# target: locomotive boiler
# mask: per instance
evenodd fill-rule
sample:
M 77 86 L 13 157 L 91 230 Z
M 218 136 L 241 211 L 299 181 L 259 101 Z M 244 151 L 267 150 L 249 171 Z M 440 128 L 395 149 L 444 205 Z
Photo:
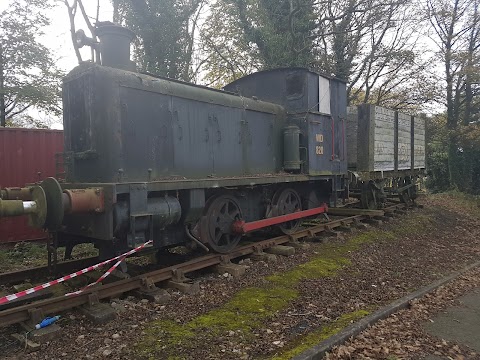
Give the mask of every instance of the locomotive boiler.
M 37 185 L 18 190 L 18 194 L 4 190 L 0 202 L 0 216 L 29 214 L 33 225 L 47 229 L 54 234 L 58 244 L 67 246 L 67 256 L 74 244 L 92 242 L 99 250 L 102 259 L 152 239 L 155 248 L 162 249 L 183 244 L 199 246 L 219 252 L 228 252 L 236 246 L 244 234 L 258 229 L 273 228 L 288 234 L 295 231 L 303 218 L 324 212 L 347 196 L 346 109 L 346 86 L 344 81 L 299 68 L 278 69 L 259 72 L 237 80 L 220 90 L 136 72 L 129 53 L 133 32 L 112 24 L 97 28 L 102 63 L 84 63 L 72 70 L 63 81 L 63 98 L 65 151 L 63 158 L 65 173 L 62 180 L 50 178 Z

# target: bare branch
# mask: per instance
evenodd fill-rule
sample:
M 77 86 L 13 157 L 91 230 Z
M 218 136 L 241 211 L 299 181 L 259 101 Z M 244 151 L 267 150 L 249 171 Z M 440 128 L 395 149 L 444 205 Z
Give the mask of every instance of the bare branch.
M 78 0 L 73 0 L 73 3 L 70 7 L 69 0 L 64 0 L 64 4 L 66 5 L 69 17 L 70 25 L 70 30 L 72 43 L 74 48 L 77 59 L 79 64 L 83 61 L 81 56 L 80 51 L 76 43 L 75 32 L 76 34 L 75 21 L 76 12 L 77 10 Z

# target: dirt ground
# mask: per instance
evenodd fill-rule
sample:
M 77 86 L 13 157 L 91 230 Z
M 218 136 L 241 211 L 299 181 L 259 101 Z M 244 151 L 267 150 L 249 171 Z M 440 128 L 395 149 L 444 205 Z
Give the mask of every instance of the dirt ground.
M 341 330 L 352 322 L 405 295 L 477 260 L 480 252 L 480 209 L 477 202 L 460 194 L 441 194 L 420 199 L 425 209 L 416 209 L 379 227 L 354 232 L 341 238 L 329 238 L 316 243 L 288 258 L 282 258 L 274 263 L 243 261 L 249 268 L 243 277 L 236 279 L 226 275 L 215 275 L 207 272 L 197 275 L 202 291 L 194 296 L 172 292 L 172 300 L 164 306 L 129 297 L 111 301 L 118 314 L 117 319 L 103 326 L 92 325 L 77 310 L 65 314 L 60 322 L 63 330 L 56 340 L 44 344 L 39 352 L 29 355 L 11 341 L 7 329 L 0 332 L 0 352 L 8 358 L 37 359 L 67 358 L 90 359 L 97 358 L 220 359 L 289 359 Z M 399 320 L 396 328 L 394 319 L 403 319 L 405 315 L 398 315 L 385 320 L 392 330 L 378 330 L 374 327 L 351 343 L 337 349 L 328 356 L 332 359 L 345 358 L 417 358 L 437 352 L 451 356 L 473 356 L 470 349 L 431 338 L 426 340 L 417 336 L 421 322 L 466 291 L 469 283 L 467 278 L 455 282 L 454 290 L 445 290 L 415 304 L 411 311 L 418 309 L 420 315 L 413 315 L 410 321 Z

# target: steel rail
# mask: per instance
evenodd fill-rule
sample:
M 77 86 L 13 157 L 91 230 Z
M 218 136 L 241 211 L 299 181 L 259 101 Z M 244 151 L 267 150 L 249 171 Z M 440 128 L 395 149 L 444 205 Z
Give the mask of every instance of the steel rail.
M 89 303 L 94 299 L 100 300 L 117 296 L 130 291 L 142 288 L 146 282 L 156 283 L 172 279 L 179 272 L 185 274 L 223 263 L 228 260 L 251 254 L 276 245 L 280 245 L 285 243 L 307 237 L 312 237 L 321 232 L 331 230 L 337 227 L 344 226 L 373 216 L 371 215 L 357 215 L 331 221 L 300 230 L 290 235 L 284 235 L 242 246 L 227 254 L 213 254 L 204 256 L 176 265 L 171 266 L 111 283 L 93 287 L 78 295 L 71 297 L 60 296 L 0 311 L 0 327 L 18 323 L 29 320 L 33 311 L 40 309 L 46 315 L 60 312 Z M 392 211 L 400 207 L 404 208 L 406 204 L 397 204 L 384 209 L 384 212 Z

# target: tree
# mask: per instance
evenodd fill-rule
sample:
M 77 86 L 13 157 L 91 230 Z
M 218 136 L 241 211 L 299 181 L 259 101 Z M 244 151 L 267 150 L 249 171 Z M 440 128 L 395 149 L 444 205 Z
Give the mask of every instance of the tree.
M 210 14 L 206 20 L 200 34 L 201 38 L 202 52 L 205 54 L 202 63 L 203 81 L 206 85 L 220 88 L 229 83 L 241 77 L 256 71 L 262 68 L 263 64 L 254 45 L 249 42 L 244 35 L 242 28 L 237 20 L 239 16 L 237 7 L 234 3 L 218 0 L 212 3 L 210 7 Z
M 471 4 L 472 11 L 467 21 L 470 23 L 470 27 L 467 42 L 466 56 L 464 69 L 465 79 L 465 96 L 464 125 L 480 121 L 480 11 L 479 10 L 480 0 L 474 0 Z
M 467 180 L 471 177 L 474 161 L 478 162 L 477 154 L 474 148 L 461 145 L 464 138 L 459 128 L 460 124 L 467 125 L 471 122 L 478 120 L 479 100 L 480 95 L 478 70 L 480 69 L 479 59 L 480 41 L 480 18 L 478 9 L 479 0 L 470 1 L 464 0 L 427 0 L 427 6 L 428 14 L 433 32 L 432 38 L 438 46 L 438 55 L 444 67 L 444 79 L 446 87 L 444 98 L 447 114 L 446 126 L 449 131 L 448 142 L 448 165 L 450 184 L 463 191 L 468 191 L 470 186 Z
M 100 8 L 100 0 L 97 0 L 97 10 L 96 14 L 95 23 L 93 24 L 88 15 L 83 4 L 82 0 L 63 0 L 64 5 L 67 7 L 70 25 L 70 33 L 73 47 L 79 64 L 83 63 L 83 59 L 80 50 L 80 45 L 77 40 L 76 25 L 76 17 L 79 11 L 80 11 L 82 18 L 90 32 L 91 40 L 98 41 L 96 34 L 96 26 L 99 20 Z M 100 55 L 99 50 L 92 46 L 91 49 L 91 61 L 96 61 L 94 62 L 100 63 Z M 84 31 L 83 33 L 86 37 Z
M 242 29 L 247 42 L 255 45 L 263 64 L 264 69 L 283 67 L 311 67 L 314 62 L 314 49 L 313 36 L 316 26 L 315 21 L 314 0 L 261 0 L 257 1 L 237 0 L 225 0 L 235 6 L 237 11 L 239 24 Z
M 59 102 L 61 73 L 56 67 L 50 50 L 40 43 L 38 39 L 43 34 L 42 29 L 49 24 L 49 19 L 45 16 L 45 11 L 52 7 L 47 2 L 38 0 L 12 0 L 8 8 L 0 13 L 0 94 L 1 126 L 5 126 L 8 120 L 15 122 L 21 117 L 29 118 L 25 115 L 27 110 L 34 108 L 56 115 L 60 114 L 61 110 Z
M 206 66 L 208 70 L 207 78 L 211 81 L 217 79 L 224 83 L 225 79 L 232 80 L 252 70 L 269 69 L 283 67 L 315 67 L 315 46 L 314 41 L 316 24 L 315 19 L 314 0 L 217 0 L 212 4 L 211 13 L 202 32 L 203 49 L 209 55 Z
M 434 115 L 426 120 L 426 153 L 427 167 L 429 175 L 427 181 L 427 185 L 430 190 L 434 192 L 441 192 L 449 189 L 450 185 L 448 170 L 448 131 L 446 128 L 446 113 Z
M 299 67 L 316 68 L 316 58 L 315 33 L 316 26 L 314 0 L 216 0 L 211 4 L 210 13 L 201 32 L 202 48 L 207 57 L 203 60 L 206 81 L 217 88 L 240 77 L 254 71 L 283 67 Z
M 336 1 L 326 0 L 216 0 L 212 6 L 210 15 L 202 32 L 203 49 L 208 55 L 205 66 L 208 81 L 218 86 L 254 70 L 296 66 L 308 68 L 346 80 L 348 96 L 351 103 L 370 103 L 413 111 L 419 109 L 436 94 L 435 82 L 426 73 L 426 60 L 419 57 L 417 14 L 412 0 L 340 0 Z
M 460 59 L 457 55 L 461 52 L 462 38 L 468 30 L 463 23 L 463 18 L 467 9 L 465 0 L 444 0 L 440 1 L 436 0 L 428 0 L 427 4 L 430 21 L 435 34 L 434 39 L 438 47 L 438 51 L 444 65 L 444 69 L 446 88 L 447 126 L 451 130 L 455 129 L 458 123 L 460 112 L 460 98 L 463 85 L 462 82 L 461 69 L 462 65 Z
M 427 61 L 419 56 L 419 42 L 420 34 L 417 10 L 411 0 L 380 1 L 376 0 L 340 0 L 335 2 L 329 1 L 317 2 L 318 28 L 319 65 L 326 72 L 348 81 L 347 88 L 349 102 L 353 104 L 362 103 L 370 103 L 408 111 L 420 110 L 422 105 L 431 100 L 435 93 L 435 83 L 426 75 Z
M 206 0 L 112 0 L 114 7 L 115 22 L 124 24 L 136 33 L 138 38 L 135 48 L 135 58 L 142 71 L 162 76 L 188 81 L 194 78 L 193 62 L 195 38 L 195 34 L 201 9 L 206 4 Z

